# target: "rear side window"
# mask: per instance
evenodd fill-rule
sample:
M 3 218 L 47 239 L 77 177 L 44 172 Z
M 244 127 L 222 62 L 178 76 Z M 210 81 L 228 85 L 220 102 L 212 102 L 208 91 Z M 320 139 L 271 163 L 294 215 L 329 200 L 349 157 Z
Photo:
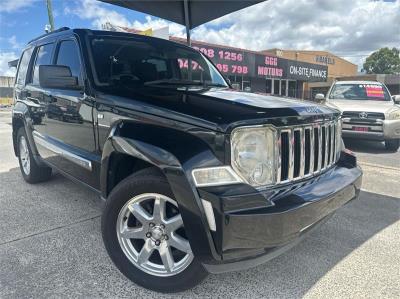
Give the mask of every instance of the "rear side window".
M 67 66 L 71 69 L 72 76 L 78 77 L 80 80 L 81 69 L 81 65 L 79 57 L 79 52 L 77 44 L 72 40 L 69 40 L 65 41 L 61 41 L 57 57 L 56 64 L 59 65 Z
M 33 72 L 32 83 L 34 85 L 39 85 L 39 66 L 42 65 L 48 65 L 52 64 L 51 58 L 52 56 L 53 44 L 45 44 L 47 45 L 40 46 L 38 49 L 34 68 Z
M 33 50 L 33 48 L 31 48 L 24 51 L 21 58 L 18 70 L 16 81 L 17 84 L 21 84 L 21 85 L 25 84 L 26 75 L 29 65 L 30 60 Z

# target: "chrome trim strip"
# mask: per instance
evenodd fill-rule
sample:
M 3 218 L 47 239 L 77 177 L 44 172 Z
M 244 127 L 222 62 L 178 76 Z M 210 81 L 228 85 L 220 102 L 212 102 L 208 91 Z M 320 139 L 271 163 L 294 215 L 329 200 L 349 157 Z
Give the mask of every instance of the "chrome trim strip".
M 337 135 L 336 131 L 337 129 L 337 125 L 335 121 L 333 124 L 332 138 L 333 136 L 332 143 L 333 141 L 332 154 L 332 163 L 335 163 L 336 161 L 336 152 L 337 148 L 336 145 L 337 141 L 336 139 Z
M 309 175 L 311 175 L 313 173 L 314 169 L 314 132 L 313 127 L 310 127 L 310 159 L 309 166 L 310 164 L 309 171 Z
M 316 173 L 320 172 L 321 171 L 322 155 L 322 127 L 321 125 L 317 125 L 318 135 L 318 161 Z
M 280 183 L 281 181 L 281 162 L 282 164 L 281 157 L 282 153 L 281 152 L 281 132 L 277 131 L 276 134 L 275 150 L 276 154 L 276 183 Z
M 327 154 L 327 161 L 326 165 L 329 166 L 331 162 L 331 144 L 332 132 L 332 125 L 330 122 L 327 127 L 327 134 L 328 138 L 327 143 L 328 141 Z
M 292 180 L 294 176 L 294 133 L 293 129 L 289 129 L 288 131 L 289 145 L 289 155 L 288 180 Z
M 305 173 L 304 174 L 305 170 L 305 129 L 304 127 L 300 129 L 300 167 L 299 177 L 304 177 Z
M 329 136 L 328 132 L 329 124 L 325 124 L 324 126 L 325 134 L 325 151 L 324 162 L 323 169 L 325 169 L 328 165 L 328 142 Z
M 36 131 L 33 131 L 33 135 L 35 143 L 40 145 L 46 148 L 56 154 L 82 167 L 90 171 L 92 171 L 92 165 L 91 161 L 83 158 L 77 155 L 63 149 L 47 141 L 43 135 Z

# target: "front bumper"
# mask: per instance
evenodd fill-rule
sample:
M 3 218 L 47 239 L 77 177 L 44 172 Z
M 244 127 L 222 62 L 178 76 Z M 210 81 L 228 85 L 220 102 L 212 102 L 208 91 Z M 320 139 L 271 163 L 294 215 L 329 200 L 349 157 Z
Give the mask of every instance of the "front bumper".
M 343 125 L 342 136 L 345 138 L 349 138 L 371 140 L 383 141 L 386 139 L 400 139 L 400 120 L 385 120 L 377 124 L 368 124 L 370 123 L 360 124 L 344 123 Z M 369 131 L 366 132 L 362 131 L 353 131 L 351 126 L 363 127 L 368 128 Z
M 229 190 L 223 190 L 219 188 L 204 188 L 199 191 L 201 198 L 212 203 L 217 227 L 216 231 L 212 233 L 217 252 L 222 256 L 222 260 L 203 264 L 209 272 L 216 273 L 242 269 L 258 265 L 280 254 L 297 244 L 305 234 L 318 224 L 324 221 L 339 208 L 351 200 L 358 197 L 362 180 L 362 170 L 355 166 L 349 166 L 337 165 L 330 169 L 320 176 L 296 183 L 270 190 L 245 195 L 246 189 L 239 185 L 230 186 Z M 241 194 L 234 194 L 235 188 Z

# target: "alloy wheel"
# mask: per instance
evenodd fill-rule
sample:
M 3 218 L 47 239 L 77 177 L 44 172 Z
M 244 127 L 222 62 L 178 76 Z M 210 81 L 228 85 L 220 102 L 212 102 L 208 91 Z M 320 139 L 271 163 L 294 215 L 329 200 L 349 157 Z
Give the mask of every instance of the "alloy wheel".
M 30 174 L 30 159 L 29 150 L 26 139 L 24 136 L 22 136 L 20 137 L 19 148 L 19 154 L 22 168 L 26 176 Z
M 162 277 L 175 275 L 186 269 L 190 264 L 194 257 L 188 241 L 184 231 L 182 218 L 177 205 L 176 201 L 164 195 L 155 193 L 147 193 L 136 196 L 128 201 L 122 208 L 118 216 L 116 227 L 118 240 L 123 251 L 127 258 L 139 269 L 149 274 Z

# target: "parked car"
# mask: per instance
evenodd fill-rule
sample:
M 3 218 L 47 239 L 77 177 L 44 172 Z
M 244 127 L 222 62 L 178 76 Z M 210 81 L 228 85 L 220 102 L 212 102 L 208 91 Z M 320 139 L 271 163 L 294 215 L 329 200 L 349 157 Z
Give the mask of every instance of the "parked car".
M 326 97 L 326 104 L 331 107 L 341 110 L 343 123 L 342 130 L 343 138 L 356 138 L 369 140 L 384 141 L 386 149 L 393 151 L 397 151 L 400 146 L 400 107 L 396 104 L 400 104 L 400 97 L 398 96 L 392 98 L 388 90 L 384 84 L 374 81 L 336 81 L 329 90 Z M 324 94 L 316 94 L 316 100 L 325 100 Z
M 36 183 L 50 179 L 53 168 L 98 193 L 105 202 L 102 218 L 102 235 L 107 252 L 120 271 L 137 284 L 160 292 L 176 292 L 190 288 L 202 281 L 209 273 L 220 273 L 248 268 L 267 261 L 295 245 L 310 231 L 325 221 L 339 208 L 359 196 L 362 174 L 353 154 L 342 147 L 339 111 L 319 104 L 235 91 L 206 56 L 187 46 L 155 38 L 124 33 L 65 28 L 35 39 L 28 44 L 20 59 L 15 87 L 15 104 L 12 117 L 14 150 L 19 159 L 22 176 L 29 183 Z M 38 99 L 45 106 L 74 107 L 82 122 L 67 122 L 58 117 L 44 116 L 41 126 L 33 123 L 27 97 Z

